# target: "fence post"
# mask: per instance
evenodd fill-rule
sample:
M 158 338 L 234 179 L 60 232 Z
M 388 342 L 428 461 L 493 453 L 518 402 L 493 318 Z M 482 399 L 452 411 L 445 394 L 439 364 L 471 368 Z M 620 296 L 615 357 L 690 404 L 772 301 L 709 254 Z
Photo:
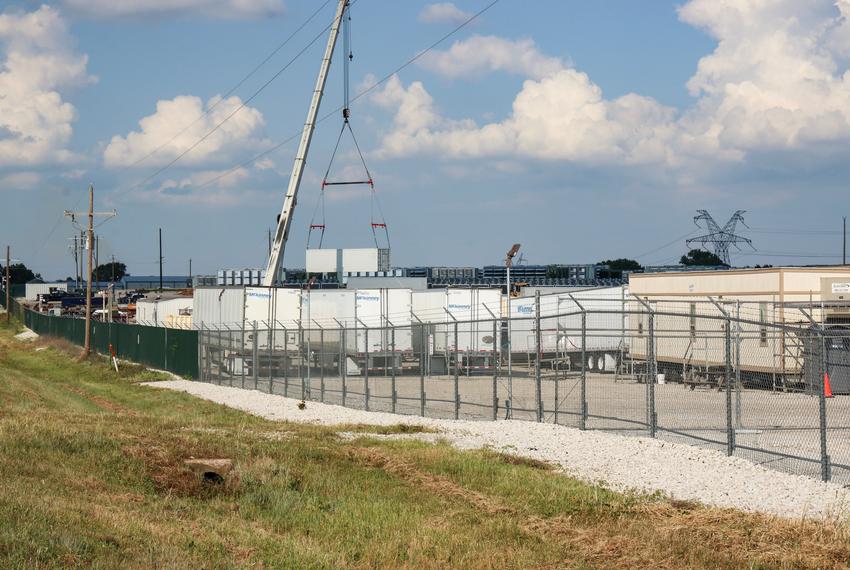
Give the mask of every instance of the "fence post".
M 304 400 L 306 393 L 306 372 L 304 364 L 304 358 L 305 334 L 307 339 L 309 339 L 309 329 L 305 329 L 302 322 L 299 319 L 299 333 L 300 333 L 298 345 L 298 361 L 301 390 L 301 399 Z
M 458 323 L 455 319 L 454 326 L 454 394 L 454 418 L 459 420 L 460 404 L 459 375 L 459 346 Z
M 535 351 L 536 355 L 535 360 L 535 389 L 536 411 L 537 422 L 543 422 L 543 406 L 541 378 L 541 362 L 542 356 L 541 335 L 540 292 L 539 288 L 535 293 Z
M 657 434 L 657 424 L 656 401 L 655 387 L 658 376 L 657 367 L 656 346 L 655 329 L 654 312 L 649 305 L 648 312 L 649 355 L 647 384 L 649 427 L 650 437 L 655 438 Z
M 324 403 L 325 395 L 324 359 L 325 348 L 324 339 L 324 328 L 320 328 L 320 346 L 318 356 L 317 363 L 320 369 L 320 402 Z
M 826 333 L 825 327 L 821 326 L 819 332 L 821 347 L 820 372 L 819 417 L 820 446 L 821 454 L 821 472 L 822 480 L 827 481 L 831 479 L 831 468 L 827 445 L 827 423 L 826 410 L 825 379 L 828 372 L 828 344 L 825 339 Z
M 273 388 L 274 384 L 273 377 L 273 362 L 274 358 L 273 349 L 273 338 L 274 340 L 273 329 L 274 326 L 273 321 L 266 321 L 267 327 L 268 359 L 268 371 L 269 393 L 274 394 Z
M 256 320 L 253 323 L 253 340 L 252 363 L 253 380 L 254 384 L 254 390 L 258 390 L 259 361 L 258 363 L 258 324 Z
M 240 372 L 240 386 L 243 390 L 245 387 L 246 364 L 245 337 L 245 322 L 243 318 L 241 325 L 242 324 L 240 332 L 240 344 L 238 353 L 241 361 Z
M 735 450 L 735 432 L 733 422 L 732 389 L 732 352 L 731 329 L 731 320 L 727 314 L 726 318 L 725 337 L 725 382 L 727 426 L 727 455 L 732 456 Z
M 429 329 L 422 325 L 421 326 L 422 333 L 420 335 L 420 416 L 425 417 L 426 399 L 425 385 L 426 357 L 428 344 L 427 335 Z
M 347 346 L 346 348 L 347 340 L 347 329 L 343 326 L 341 326 L 341 363 L 342 371 L 341 369 L 342 383 L 342 406 L 346 407 L 347 389 Z
M 493 369 L 492 392 L 492 404 L 493 408 L 492 419 L 495 421 L 498 417 L 498 387 L 499 365 L 497 349 L 498 334 L 497 327 L 497 322 L 495 318 L 493 320 L 493 344 L 492 357 L 491 357 Z
M 283 328 L 284 342 L 284 356 L 283 360 L 284 372 L 284 396 L 288 398 L 289 386 L 289 369 L 291 360 L 290 359 L 288 348 L 288 333 L 285 327 Z
M 368 327 L 364 327 L 364 345 L 365 363 L 364 368 L 365 372 L 364 377 L 364 396 L 365 402 L 364 409 L 369 412 L 369 342 L 368 344 L 369 331 Z
M 199 327 L 198 336 L 198 353 L 197 357 L 198 359 L 199 381 L 205 381 L 205 375 L 203 353 L 203 322 L 201 322 Z M 110 343 L 112 343 L 112 328 L 110 323 Z
M 582 431 L 586 429 L 588 411 L 586 385 L 586 372 L 587 366 L 586 341 L 587 325 L 586 312 L 582 307 L 581 316 L 581 370 L 580 393 L 580 422 L 579 427 Z
M 391 330 L 391 354 L 392 376 L 391 383 L 392 413 L 396 413 L 397 401 L 396 376 L 395 357 L 396 359 L 395 327 L 393 326 Z

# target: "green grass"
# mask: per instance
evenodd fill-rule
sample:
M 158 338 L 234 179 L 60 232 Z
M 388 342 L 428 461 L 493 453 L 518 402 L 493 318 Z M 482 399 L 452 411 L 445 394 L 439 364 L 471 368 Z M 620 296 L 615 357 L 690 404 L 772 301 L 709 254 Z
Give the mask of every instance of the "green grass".
M 268 421 L 178 393 L 141 386 L 137 382 L 159 378 L 139 367 L 124 368 L 120 377 L 100 359 L 78 364 L 72 358 L 79 350 L 54 342 L 20 343 L 12 339 L 14 327 L 0 323 L 0 568 L 63 568 L 71 566 L 111 568 L 365 568 L 388 567 L 443 568 L 592 568 L 843 567 L 850 558 L 850 548 L 843 530 L 832 525 L 786 521 L 646 497 L 618 494 L 565 477 L 546 464 L 491 451 L 461 452 L 445 444 L 373 437 L 388 434 L 415 434 L 424 430 L 403 425 L 322 427 Z M 235 471 L 221 486 L 202 483 L 182 463 L 192 457 L 225 457 L 234 460 Z M 355 432 L 356 440 L 339 438 L 337 431 Z

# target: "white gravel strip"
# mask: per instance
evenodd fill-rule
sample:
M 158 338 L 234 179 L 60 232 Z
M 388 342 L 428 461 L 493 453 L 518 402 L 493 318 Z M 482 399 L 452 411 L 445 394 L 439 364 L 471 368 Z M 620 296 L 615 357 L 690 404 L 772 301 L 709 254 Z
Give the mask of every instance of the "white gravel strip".
M 797 519 L 803 517 L 817 519 L 847 520 L 850 515 L 850 489 L 810 478 L 766 469 L 741 458 L 731 458 L 720 452 L 648 438 L 625 436 L 595 431 L 584 431 L 552 424 L 517 421 L 466 421 L 442 420 L 350 409 L 339 406 L 308 402 L 305 410 L 298 410 L 297 400 L 255 391 L 182 380 L 149 383 L 145 385 L 180 391 L 269 419 L 327 425 L 350 424 L 390 425 L 403 424 L 424 426 L 440 430 L 440 436 L 460 449 L 491 448 L 560 465 L 569 475 L 619 491 L 660 492 L 674 499 L 697 501 L 704 504 L 760 512 Z

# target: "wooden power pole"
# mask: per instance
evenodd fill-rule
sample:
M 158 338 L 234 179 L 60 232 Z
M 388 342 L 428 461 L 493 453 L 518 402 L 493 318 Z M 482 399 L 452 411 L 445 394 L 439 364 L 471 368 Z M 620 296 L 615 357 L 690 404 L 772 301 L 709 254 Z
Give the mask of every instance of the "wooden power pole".
M 94 212 L 94 197 L 93 184 L 89 185 L 89 197 L 88 220 L 87 239 L 86 243 L 88 252 L 86 289 L 85 338 L 83 354 L 80 356 L 81 360 L 89 356 L 91 349 L 91 325 L 92 303 L 92 285 L 93 263 L 94 246 L 93 242 Z
M 80 356 L 80 360 L 87 358 L 91 352 L 91 327 L 92 305 L 92 289 L 93 261 L 95 245 L 94 242 L 94 216 L 100 216 L 113 217 L 117 215 L 117 211 L 94 213 L 94 189 L 92 183 L 89 186 L 89 207 L 86 213 L 65 211 L 65 215 L 70 217 L 72 222 L 76 223 L 76 217 L 85 215 L 87 217 L 86 242 L 86 248 L 88 252 L 87 262 L 86 291 L 85 330 L 85 337 L 83 353 Z
M 6 252 L 5 282 L 6 296 L 5 303 L 7 325 L 10 321 L 11 311 L 10 303 L 11 299 L 10 264 L 11 260 L 10 251 L 10 246 L 7 245 Z

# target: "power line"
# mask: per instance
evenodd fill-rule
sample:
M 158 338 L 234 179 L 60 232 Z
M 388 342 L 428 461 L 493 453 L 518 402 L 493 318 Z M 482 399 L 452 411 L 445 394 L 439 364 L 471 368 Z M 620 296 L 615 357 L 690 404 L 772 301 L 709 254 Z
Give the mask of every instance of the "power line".
M 635 259 L 639 259 L 650 255 L 671 246 L 692 235 L 699 230 L 695 229 L 683 235 L 678 237 L 671 241 L 665 244 L 654 249 L 634 257 Z
M 799 230 L 783 228 L 756 228 L 754 227 L 749 230 L 754 233 L 775 234 L 800 235 L 840 235 L 842 231 L 824 230 Z
M 168 169 L 203 142 L 240 111 L 244 108 L 298 59 L 314 44 L 319 40 L 330 27 L 330 24 L 320 32 L 285 65 L 279 70 L 259 88 L 255 91 L 246 99 L 233 111 L 194 143 L 165 165 L 160 168 L 129 189 L 139 188 Z
M 387 81 L 393 76 L 407 68 L 429 52 L 464 28 L 502 0 L 494 0 L 453 29 L 384 76 L 378 81 L 365 89 L 352 98 L 352 102 L 361 98 Z M 290 142 L 301 136 L 301 129 L 274 146 L 233 167 L 195 187 L 197 189 L 202 189 L 234 173 L 245 166 L 258 160 L 279 149 Z M 315 124 L 319 124 L 342 111 L 343 106 L 339 106 L 320 118 Z
M 777 257 L 817 258 L 840 258 L 841 254 L 825 254 L 801 252 L 784 252 L 759 251 L 755 252 L 741 252 L 736 255 L 754 256 Z
M 232 87 L 217 101 L 194 120 L 166 141 L 141 158 L 132 163 L 128 168 L 133 168 L 157 153 L 160 150 L 172 142 L 202 119 L 210 114 L 219 104 L 230 96 L 237 90 L 251 77 L 280 51 L 326 7 L 331 0 L 325 0 L 325 2 L 315 11 L 279 45 L 248 73 Z

